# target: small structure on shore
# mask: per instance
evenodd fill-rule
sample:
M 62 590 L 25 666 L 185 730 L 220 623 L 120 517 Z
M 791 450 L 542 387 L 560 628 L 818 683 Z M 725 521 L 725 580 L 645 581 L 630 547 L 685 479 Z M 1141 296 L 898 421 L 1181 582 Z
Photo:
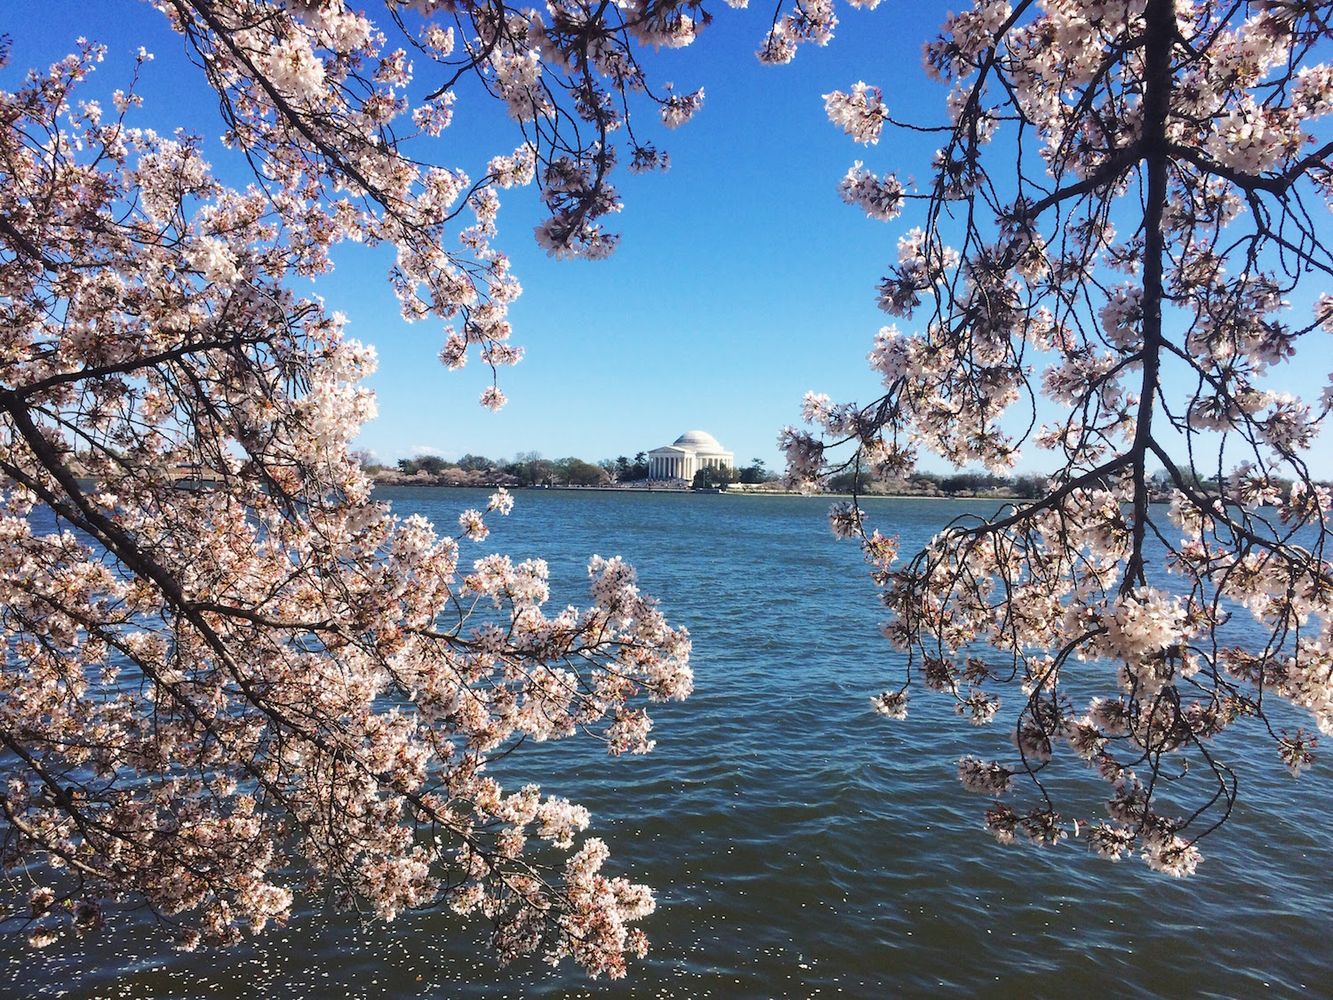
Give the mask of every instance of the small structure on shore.
M 707 468 L 719 468 L 734 469 L 734 453 L 725 449 L 711 434 L 700 430 L 690 430 L 678 437 L 673 444 L 656 448 L 649 452 L 649 480 L 679 480 L 692 481 L 697 471 Z

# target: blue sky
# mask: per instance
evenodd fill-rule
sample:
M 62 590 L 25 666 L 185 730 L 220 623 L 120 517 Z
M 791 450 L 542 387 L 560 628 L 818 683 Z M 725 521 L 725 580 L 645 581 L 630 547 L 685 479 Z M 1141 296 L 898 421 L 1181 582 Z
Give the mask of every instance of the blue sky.
M 443 339 L 439 323 L 404 324 L 384 279 L 387 256 L 358 247 L 340 253 L 338 271 L 317 285 L 328 305 L 349 315 L 349 334 L 377 345 L 382 365 L 372 381 L 381 414 L 361 435 L 361 444 L 388 461 L 428 449 L 452 458 L 469 451 L 497 457 L 523 450 L 595 460 L 657 447 L 694 426 L 712 432 L 744 462 L 756 456 L 777 467 L 776 434 L 784 424 L 797 422 L 801 395 L 811 388 L 843 401 L 873 399 L 877 383 L 863 361 L 873 334 L 888 319 L 875 308 L 875 284 L 896 254 L 896 237 L 913 223 L 909 212 L 894 223 L 872 222 L 838 199 L 837 183 L 853 161 L 923 179 L 935 141 L 891 135 L 869 150 L 853 143 L 827 121 L 821 95 L 862 80 L 880 85 L 894 113 L 913 120 L 939 120 L 946 91 L 921 71 L 921 44 L 935 33 L 948 4 L 889 2 L 872 14 L 844 6 L 838 37 L 826 48 L 804 47 L 792 66 L 766 69 L 753 58 L 772 11 L 721 9 L 694 47 L 648 55 L 657 80 L 673 80 L 680 90 L 706 87 L 704 110 L 675 133 L 654 124 L 646 130 L 673 158 L 668 173 L 618 179 L 626 210 L 612 221 L 624 239 L 610 261 L 553 261 L 534 244 L 531 233 L 542 212 L 534 188 L 503 193 L 499 244 L 511 257 L 525 292 L 511 310 L 516 342 L 527 348 L 525 361 L 501 374 L 510 405 L 495 415 L 475 403 L 490 374 L 476 360 L 452 374 L 435 360 Z M 15 37 L 12 63 L 1 79 L 57 58 L 82 34 L 111 46 L 92 89 L 108 91 L 124 84 L 130 54 L 142 43 L 159 56 L 146 73 L 142 122 L 165 131 L 179 124 L 214 138 L 219 130 L 215 104 L 160 14 L 140 2 L 54 3 L 17 0 L 3 29 Z M 491 154 L 510 151 L 519 137 L 499 106 L 464 93 L 453 125 L 427 153 L 476 177 Z M 1315 336 L 1301 363 L 1282 375 L 1311 399 L 1333 365 L 1333 337 Z M 1053 462 L 1030 450 L 1020 469 L 1051 469 Z M 1327 446 L 1313 460 L 1319 474 L 1333 474 Z

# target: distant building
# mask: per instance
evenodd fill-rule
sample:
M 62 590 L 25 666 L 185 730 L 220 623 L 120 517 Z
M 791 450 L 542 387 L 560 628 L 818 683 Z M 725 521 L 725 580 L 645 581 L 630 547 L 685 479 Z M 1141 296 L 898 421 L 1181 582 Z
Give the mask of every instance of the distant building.
M 721 468 L 734 469 L 734 453 L 725 449 L 712 435 L 700 430 L 690 430 L 678 437 L 673 444 L 657 448 L 649 452 L 649 480 L 682 479 L 690 482 L 699 470 L 706 468 Z

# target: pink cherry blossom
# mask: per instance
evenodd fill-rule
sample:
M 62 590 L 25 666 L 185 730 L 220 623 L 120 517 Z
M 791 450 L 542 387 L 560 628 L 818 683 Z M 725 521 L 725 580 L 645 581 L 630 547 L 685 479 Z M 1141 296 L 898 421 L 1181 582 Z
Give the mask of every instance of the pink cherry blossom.
M 813 489 L 830 471 L 884 465 L 906 475 L 917 453 L 1000 471 L 1024 458 L 1048 471 L 1044 495 L 987 512 L 981 502 L 901 562 L 864 511 L 834 507 L 834 531 L 859 536 L 888 614 L 884 636 L 905 655 L 905 677 L 871 704 L 890 719 L 902 718 L 913 686 L 943 694 L 970 723 L 1011 726 L 1014 759 L 987 763 L 967 756 L 958 768 L 965 787 L 1017 800 L 989 808 L 985 825 L 1001 843 L 1082 837 L 1102 857 L 1137 856 L 1156 871 L 1186 877 L 1202 862 L 1197 840 L 1227 818 L 1239 792 L 1211 741 L 1234 726 L 1275 744 L 1279 761 L 1297 774 L 1315 758 L 1315 736 L 1275 729 L 1268 707 L 1281 698 L 1333 733 L 1333 567 L 1327 554 L 1329 491 L 1312 480 L 1306 457 L 1333 408 L 1333 379 L 1317 400 L 1297 398 L 1283 380 L 1305 337 L 1333 330 L 1333 256 L 1321 220 L 1333 204 L 1333 147 L 1315 124 L 1333 109 L 1333 75 L 1316 54 L 1331 39 L 1327 19 L 1307 4 L 1043 0 L 1035 5 L 976 0 L 947 20 L 925 51 L 926 70 L 946 84 L 939 124 L 891 120 L 879 88 L 863 82 L 824 97 L 831 123 L 865 146 L 898 127 L 939 133 L 919 220 L 899 238 L 897 258 L 879 286 L 879 305 L 903 325 L 880 330 L 868 355 L 883 394 L 858 406 L 807 393 L 801 411 L 812 428 L 783 431 L 790 479 Z M 1069 756 L 1112 787 L 1107 822 L 1059 817 L 1044 774 Z M 858 159 L 840 185 L 844 199 L 874 217 L 893 220 L 910 203 L 896 177 Z M 1225 625 L 1235 615 L 1249 618 L 1259 638 L 1239 645 Z M 1157 800 L 1166 774 L 1184 808 L 1182 817 Z M 884 166 L 907 175 L 901 155 Z M 791 55 L 774 42 L 774 62 Z

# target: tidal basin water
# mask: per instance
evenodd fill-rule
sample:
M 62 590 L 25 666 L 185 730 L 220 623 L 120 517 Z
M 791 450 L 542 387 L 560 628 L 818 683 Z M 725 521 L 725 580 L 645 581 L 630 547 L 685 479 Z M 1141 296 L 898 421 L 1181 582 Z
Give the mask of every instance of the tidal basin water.
M 954 716 L 946 699 L 917 694 L 906 723 L 875 717 L 867 699 L 897 676 L 896 657 L 877 633 L 882 614 L 855 545 L 834 541 L 825 524 L 826 498 L 519 491 L 512 516 L 493 519 L 491 539 L 471 550 L 548 559 L 556 605 L 584 602 L 587 556 L 621 554 L 638 568 L 643 588 L 693 634 L 696 693 L 685 703 L 655 706 L 657 749 L 647 757 L 609 759 L 587 740 L 527 747 L 496 773 L 509 785 L 531 780 L 589 807 L 617 869 L 657 888 L 658 910 L 644 925 L 653 947 L 626 980 L 591 982 L 569 964 L 553 970 L 539 962 L 500 968 L 479 949 L 487 927 L 435 911 L 376 926 L 307 900 L 289 924 L 227 952 L 172 953 L 147 923 L 124 923 L 81 948 L 64 939 L 41 953 L 27 952 L 13 934 L 3 939 L 0 996 L 142 998 L 357 997 L 808 997 L 815 996 L 1174 997 L 1333 996 L 1333 830 L 1328 761 L 1293 781 L 1252 729 L 1220 749 L 1242 778 L 1242 798 L 1229 826 L 1203 843 L 1206 859 L 1195 879 L 1178 881 L 1131 862 L 1098 861 L 1081 846 L 1001 848 L 979 828 L 985 800 L 962 792 L 955 764 L 964 752 L 1005 755 L 1006 729 L 976 730 Z M 872 523 L 918 546 L 965 507 L 964 502 L 870 500 Z M 423 512 L 448 531 L 461 508 L 484 505 L 485 491 L 397 489 L 383 492 L 400 513 Z M 1086 779 L 1086 813 L 1096 817 L 1096 781 Z

